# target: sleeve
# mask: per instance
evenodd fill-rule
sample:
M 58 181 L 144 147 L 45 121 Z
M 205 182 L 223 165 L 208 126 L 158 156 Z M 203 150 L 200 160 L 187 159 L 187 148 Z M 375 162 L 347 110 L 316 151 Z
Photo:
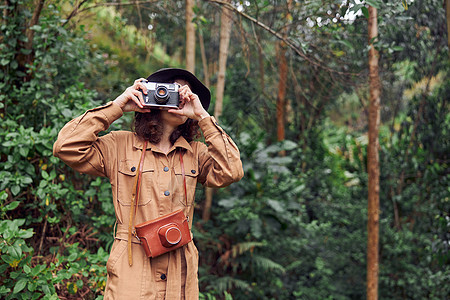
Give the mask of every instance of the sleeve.
M 214 117 L 208 117 L 203 119 L 199 123 L 201 129 L 202 129 L 206 142 L 209 146 L 199 143 L 199 168 L 200 172 L 198 181 L 206 186 L 215 187 L 224 187 L 240 180 L 244 174 L 239 150 L 236 145 L 232 140 L 218 124 Z
M 75 170 L 80 172 L 97 176 L 108 176 L 110 168 L 111 161 L 114 161 L 114 156 L 116 152 L 115 146 L 115 137 L 113 133 L 108 134 L 102 137 L 98 137 L 98 133 L 107 129 L 112 123 L 123 115 L 121 108 L 113 102 L 107 103 L 109 104 L 89 110 L 79 117 L 66 124 L 61 130 L 56 141 L 53 146 L 53 154 Z

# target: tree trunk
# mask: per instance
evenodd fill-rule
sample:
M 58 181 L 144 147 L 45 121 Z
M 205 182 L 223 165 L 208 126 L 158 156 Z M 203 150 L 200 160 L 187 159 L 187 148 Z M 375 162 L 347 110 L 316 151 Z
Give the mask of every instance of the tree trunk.
M 219 66 L 217 83 L 216 94 L 216 99 L 214 113 L 215 119 L 216 117 L 217 121 L 222 113 L 225 82 L 226 66 L 230 36 L 231 22 L 231 13 L 228 9 L 223 6 L 221 16 L 220 42 L 219 57 Z M 204 221 L 208 221 L 210 217 L 210 211 L 212 203 L 213 193 L 213 188 L 206 188 L 205 193 L 205 201 L 202 218 Z M 229 0 L 227 0 L 227 2 L 232 2 Z
M 445 0 L 446 11 L 447 27 L 448 44 L 449 54 L 450 56 L 450 0 Z
M 209 74 L 208 69 L 208 65 L 205 48 L 204 45 L 204 40 L 202 30 L 200 30 L 199 33 L 199 42 L 201 53 L 202 64 L 203 68 L 204 79 L 204 83 L 208 88 L 210 85 Z
M 282 34 L 284 39 L 278 42 L 278 55 L 279 77 L 278 87 L 277 102 L 276 106 L 277 110 L 276 117 L 277 115 L 277 140 L 281 141 L 285 140 L 285 130 L 286 108 L 286 92 L 287 82 L 288 68 L 286 56 L 287 50 L 287 46 L 284 41 L 287 37 L 289 32 L 289 28 L 288 24 L 291 22 L 291 18 L 290 11 L 292 4 L 292 0 L 287 0 L 287 11 L 285 17 L 285 22 L 286 26 L 283 30 Z M 285 155 L 285 151 L 281 151 L 279 155 L 283 156 Z
M 287 73 L 288 71 L 286 55 L 286 47 L 283 42 L 279 42 L 278 54 L 279 76 L 278 88 L 277 101 L 277 107 L 276 105 L 277 111 L 276 115 L 277 117 L 277 140 L 282 142 L 285 138 L 285 109 L 286 105 L 285 101 L 287 80 Z
M 38 24 L 41 12 L 44 6 L 45 0 L 34 0 L 34 6 L 35 8 L 31 19 L 25 31 L 25 35 L 27 39 L 23 46 L 24 49 L 29 50 L 29 54 L 23 54 L 19 52 L 17 55 L 16 59 L 19 65 L 19 69 L 25 73 L 27 73 L 27 69 L 26 64 L 32 64 L 34 60 L 34 52 L 30 50 L 34 49 L 33 48 L 34 30 L 30 28 Z M 27 75 L 26 79 L 29 80 L 31 75 Z
M 378 71 L 378 63 L 379 55 L 373 44 L 378 34 L 377 21 L 377 9 L 373 7 L 369 6 L 368 35 L 370 45 L 369 56 L 370 103 L 369 108 L 369 130 L 368 134 L 369 138 L 367 166 L 368 172 L 368 233 L 367 256 L 367 300 L 378 300 L 378 285 L 379 263 L 379 175 L 380 171 L 379 164 L 379 156 L 378 152 L 379 146 L 380 105 L 380 81 Z
M 195 73 L 195 27 L 192 21 L 194 14 L 193 10 L 194 4 L 194 0 L 186 0 L 186 16 L 185 14 L 186 20 L 186 70 L 191 71 L 189 72 Z
M 214 116 L 218 119 L 222 113 L 225 82 L 226 64 L 227 60 L 229 43 L 230 39 L 231 21 L 230 13 L 231 13 L 228 9 L 223 6 L 221 16 L 220 42 L 219 57 L 219 66 L 217 83 L 216 94 L 216 99 L 214 112 Z M 226 2 L 231 2 L 230 0 Z

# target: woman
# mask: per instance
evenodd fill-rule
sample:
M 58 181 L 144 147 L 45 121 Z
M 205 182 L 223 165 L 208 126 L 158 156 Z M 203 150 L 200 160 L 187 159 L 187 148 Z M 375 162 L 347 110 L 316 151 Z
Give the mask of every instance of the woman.
M 133 187 L 142 151 L 145 151 L 141 186 L 138 199 L 138 206 L 133 224 L 137 224 L 154 219 L 180 209 L 189 217 L 189 228 L 192 227 L 195 189 L 197 182 L 214 187 L 223 187 L 242 179 L 243 173 L 239 151 L 235 144 L 207 111 L 210 101 L 210 92 L 195 76 L 186 70 L 169 68 L 160 70 L 149 76 L 146 80 L 154 82 L 175 82 L 179 84 L 180 109 L 152 110 L 145 107 L 142 92 L 148 93 L 140 78 L 112 102 L 100 107 L 89 110 L 84 114 L 68 123 L 61 131 L 54 146 L 54 155 L 60 158 L 77 171 L 93 175 L 108 177 L 111 184 L 117 223 L 115 238 L 107 265 L 107 282 L 104 299 L 198 299 L 198 252 L 193 242 L 155 258 L 148 258 L 136 237 L 131 238 L 132 265 L 130 266 L 127 252 L 128 228 Z M 135 111 L 135 132 L 114 131 L 99 138 L 98 133 L 105 130 L 125 112 Z M 199 127 L 202 131 L 208 146 L 193 140 L 197 133 Z M 186 201 L 179 152 L 181 152 L 185 171 L 187 202 Z

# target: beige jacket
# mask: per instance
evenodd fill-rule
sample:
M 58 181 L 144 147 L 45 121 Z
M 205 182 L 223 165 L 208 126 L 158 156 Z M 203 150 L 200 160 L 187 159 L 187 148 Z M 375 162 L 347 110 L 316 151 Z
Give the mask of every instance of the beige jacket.
M 53 149 L 54 154 L 74 169 L 80 172 L 97 176 L 105 176 L 109 178 L 112 189 L 113 200 L 117 221 L 117 231 L 107 265 L 107 282 L 104 299 L 197 299 L 199 294 L 198 287 L 198 252 L 193 242 L 176 250 L 155 258 L 147 258 L 142 247 L 134 237 L 132 242 L 133 260 L 132 268 L 128 265 L 127 246 L 127 232 L 133 184 L 144 142 L 133 133 L 126 131 L 114 131 L 99 138 L 98 133 L 105 130 L 123 114 L 121 108 L 112 101 L 104 106 L 89 110 L 85 114 L 67 123 L 60 132 Z M 138 208 L 135 220 L 135 224 L 154 219 L 181 208 L 189 218 L 189 226 L 192 227 L 195 190 L 197 182 L 207 186 L 224 187 L 243 178 L 243 171 L 239 151 L 236 145 L 217 123 L 212 116 L 198 122 L 208 145 L 196 141 L 189 143 L 181 136 L 166 155 L 149 142 L 146 150 Z M 186 207 L 178 151 L 182 151 L 186 174 L 188 204 Z

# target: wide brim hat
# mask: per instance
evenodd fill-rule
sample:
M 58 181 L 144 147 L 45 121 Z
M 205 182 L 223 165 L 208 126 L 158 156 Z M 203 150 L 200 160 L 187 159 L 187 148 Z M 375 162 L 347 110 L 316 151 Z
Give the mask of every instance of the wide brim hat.
M 210 90 L 193 74 L 187 70 L 176 68 L 164 68 L 155 72 L 146 79 L 151 82 L 166 83 L 172 83 L 176 79 L 182 79 L 186 80 L 189 84 L 192 91 L 194 93 L 198 96 L 205 110 L 208 110 L 210 104 L 211 96 Z

